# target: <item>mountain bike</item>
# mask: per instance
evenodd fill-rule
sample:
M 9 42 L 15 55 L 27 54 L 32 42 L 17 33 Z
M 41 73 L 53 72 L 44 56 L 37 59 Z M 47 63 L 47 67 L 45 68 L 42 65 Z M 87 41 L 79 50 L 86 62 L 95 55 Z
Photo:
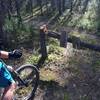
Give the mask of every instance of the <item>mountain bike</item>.
M 12 75 L 12 76 L 14 79 L 17 85 L 17 87 L 15 91 L 13 100 L 33 100 L 34 99 L 36 90 L 38 86 L 39 80 L 39 72 L 36 66 L 34 65 L 28 64 L 26 64 L 19 67 L 19 68 L 13 71 L 11 71 L 8 69 Z M 7 66 L 5 63 L 6 67 L 7 67 Z

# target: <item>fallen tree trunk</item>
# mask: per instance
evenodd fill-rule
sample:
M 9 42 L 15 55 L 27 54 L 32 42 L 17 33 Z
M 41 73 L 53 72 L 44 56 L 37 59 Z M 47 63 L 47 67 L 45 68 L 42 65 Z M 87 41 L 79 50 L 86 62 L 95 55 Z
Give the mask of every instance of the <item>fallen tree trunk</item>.
M 88 48 L 92 50 L 100 52 L 100 45 L 96 45 L 84 42 L 80 40 L 81 39 L 74 36 L 72 37 L 68 37 L 67 42 L 73 43 L 73 39 L 75 39 L 75 40 L 74 44 L 78 46 L 79 44 L 81 48 L 82 47 Z M 49 31 L 47 35 L 54 38 L 60 39 L 60 35 L 61 36 L 59 33 L 55 32 L 51 32 Z

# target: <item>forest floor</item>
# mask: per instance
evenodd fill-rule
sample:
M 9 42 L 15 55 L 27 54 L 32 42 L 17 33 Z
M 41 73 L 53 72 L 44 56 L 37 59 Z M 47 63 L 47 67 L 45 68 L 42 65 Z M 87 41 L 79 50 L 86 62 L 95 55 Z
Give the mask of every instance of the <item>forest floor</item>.
M 53 60 L 46 62 L 42 68 L 40 68 L 40 79 L 38 88 L 35 95 L 35 99 L 33 100 L 100 100 L 100 53 L 84 48 L 83 49 L 73 48 L 72 44 L 70 43 L 68 43 L 67 48 L 60 48 L 62 49 L 57 51 L 51 52 L 47 57 Z M 100 39 L 96 36 L 93 34 L 87 34 L 87 32 L 85 31 L 80 31 L 76 29 L 71 29 L 69 27 L 64 29 L 67 31 L 70 31 L 69 34 L 79 37 L 82 40 L 86 42 L 94 44 L 98 44 L 100 43 Z M 35 50 L 29 49 L 28 50 L 24 50 L 24 54 L 21 61 L 16 61 L 13 63 L 15 66 L 15 67 L 26 63 L 25 61 L 26 57 L 28 60 L 28 56 L 31 56 L 34 51 Z M 53 50 L 56 50 L 56 47 L 54 46 L 55 49 Z M 33 63 L 32 60 L 31 62 Z M 34 58 L 34 55 L 33 56 Z
M 68 45 L 62 58 L 63 59 L 61 59 L 50 64 L 40 69 L 40 74 L 41 78 L 38 90 L 37 89 L 35 100 L 100 100 L 100 62 L 100 53 L 87 49 L 83 49 L 77 50 L 79 49 L 73 49 L 72 45 L 70 44 L 68 44 Z M 82 39 L 83 41 L 88 42 L 94 44 L 99 44 L 100 41 L 98 37 L 93 33 L 94 34 L 88 33 L 87 35 L 86 31 L 82 31 L 81 34 L 75 29 L 73 30 L 71 30 L 70 34 L 73 35 L 74 35 Z
M 70 43 L 68 43 L 67 48 L 64 48 L 58 47 L 62 49 L 60 51 L 52 52 L 49 54 L 48 59 L 53 59 L 53 60 L 46 62 L 42 68 L 40 68 L 40 79 L 38 88 L 35 95 L 35 99 L 33 100 L 100 100 L 100 53 L 84 48 L 83 49 L 73 48 L 72 44 Z M 79 32 L 75 31 L 73 33 L 73 30 L 71 34 L 75 35 L 83 39 L 83 41 L 89 42 L 95 44 L 99 44 L 100 40 L 96 36 L 88 34 L 79 34 Z M 22 57 L 25 57 L 25 55 L 32 55 L 32 50 L 25 50 L 24 52 L 24 56 Z M 25 61 L 17 61 L 13 64 L 16 65 L 25 63 Z M 54 45 L 55 49 L 53 50 L 56 50 L 56 48 Z M 25 59 L 26 58 L 22 59 L 25 60 Z M 90 40 L 92 41 L 89 41 Z

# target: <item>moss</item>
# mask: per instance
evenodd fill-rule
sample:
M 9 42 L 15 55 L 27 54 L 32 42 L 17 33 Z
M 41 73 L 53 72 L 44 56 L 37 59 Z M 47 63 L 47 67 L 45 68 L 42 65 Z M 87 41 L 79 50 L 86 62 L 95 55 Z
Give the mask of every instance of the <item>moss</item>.
M 45 69 L 43 68 L 41 69 L 40 70 L 40 79 L 44 81 L 51 81 L 55 80 L 57 76 L 56 73 L 55 73 L 49 69 Z
M 51 38 L 50 38 L 48 42 L 49 46 L 51 44 L 54 46 L 59 46 L 59 43 L 57 39 Z
M 25 62 L 28 63 L 32 64 L 37 63 L 38 59 L 39 61 L 39 56 L 32 54 L 34 55 L 32 55 L 28 57 L 27 58 Z
M 67 93 L 65 93 L 64 96 L 64 100 L 71 100 L 69 98 L 69 94 Z
M 48 46 L 48 57 L 46 61 L 46 63 L 51 62 L 55 62 L 61 60 L 63 58 L 64 48 L 58 47 L 60 46 L 52 45 L 52 44 Z

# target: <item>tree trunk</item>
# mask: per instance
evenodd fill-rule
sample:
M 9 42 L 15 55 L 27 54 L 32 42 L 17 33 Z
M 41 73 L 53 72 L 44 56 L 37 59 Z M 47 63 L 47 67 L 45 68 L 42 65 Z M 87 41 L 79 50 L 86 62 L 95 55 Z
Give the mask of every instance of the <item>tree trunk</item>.
M 5 18 L 5 12 L 4 1 L 2 0 L 0 0 L 0 40 L 3 39 L 4 34 L 2 33 L 4 33 L 3 30 L 3 26 Z
M 98 0 L 97 3 L 98 7 L 97 5 L 97 31 L 100 32 L 100 0 Z
M 70 3 L 71 3 L 70 12 L 72 15 L 73 7 L 73 0 L 71 0 Z
M 45 0 L 46 4 L 46 8 L 47 14 L 48 16 L 48 11 L 49 13 L 48 8 L 48 0 Z
M 6 42 L 7 44 L 7 38 L 6 40 L 7 33 L 4 32 L 3 27 L 5 20 L 7 11 L 5 10 L 7 10 L 6 7 L 7 3 L 6 5 L 7 2 L 3 0 L 0 0 L 0 46 L 2 46 L 6 44 L 7 46 Z
M 17 0 L 15 0 L 15 5 L 17 13 L 18 21 L 18 26 L 19 28 L 22 23 L 22 19 L 20 13 L 20 9 L 19 4 Z
M 55 8 L 55 0 L 51 0 L 51 6 L 53 12 Z
M 41 15 L 43 15 L 42 4 L 42 0 L 37 0 L 37 5 L 40 7 Z
M 57 0 L 57 4 L 59 13 L 60 16 L 62 14 L 61 5 L 61 0 Z
M 65 11 L 65 0 L 62 0 L 62 10 Z
M 33 4 L 32 0 L 28 1 L 30 2 L 30 9 L 32 16 L 33 14 Z

